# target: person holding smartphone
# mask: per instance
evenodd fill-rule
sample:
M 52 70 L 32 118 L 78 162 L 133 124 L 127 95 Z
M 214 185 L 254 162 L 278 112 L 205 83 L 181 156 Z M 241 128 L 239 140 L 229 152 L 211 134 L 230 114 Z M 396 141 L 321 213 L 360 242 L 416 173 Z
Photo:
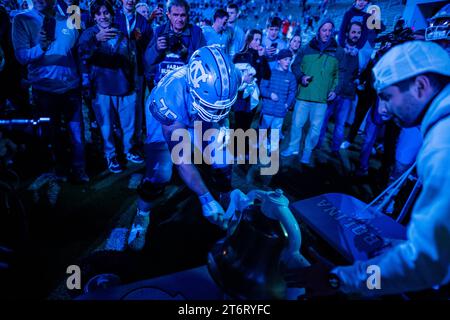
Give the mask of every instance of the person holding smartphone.
M 281 19 L 278 17 L 274 17 L 269 20 L 267 27 L 267 36 L 263 38 L 262 43 L 263 47 L 266 49 L 265 52 L 267 58 L 270 64 L 271 69 L 276 68 L 278 64 L 276 56 L 280 50 L 287 48 L 286 42 L 279 36 L 280 30 L 282 23 Z
M 319 22 L 317 36 L 310 41 L 305 47 L 301 48 L 294 61 L 291 66 L 292 71 L 296 77 L 298 84 L 297 101 L 295 105 L 290 132 L 290 141 L 287 149 L 280 154 L 285 157 L 299 154 L 300 143 L 304 126 L 309 118 L 310 124 L 306 137 L 305 144 L 300 162 L 308 166 L 312 165 L 311 160 L 312 152 L 318 143 L 327 108 L 327 104 L 333 101 L 336 97 L 335 89 L 338 83 L 339 62 L 337 56 L 338 47 L 337 43 L 332 36 L 334 32 L 334 24 L 332 20 L 325 18 Z
M 93 107 L 104 141 L 104 152 L 109 170 L 114 173 L 119 173 L 123 170 L 122 157 L 118 154 L 114 136 L 114 124 L 122 131 L 122 141 L 124 153 L 129 161 L 133 156 L 132 152 L 134 145 L 133 135 L 136 116 L 135 58 L 136 48 L 126 35 L 119 30 L 113 23 L 114 13 L 111 3 L 107 0 L 94 0 L 91 6 L 91 15 L 96 25 L 86 30 L 80 38 L 79 47 L 83 83 L 83 87 L 92 88 L 95 94 L 93 101 Z M 120 119 L 116 124 L 115 118 Z
M 70 173 L 74 181 L 84 183 L 90 181 L 85 171 L 84 135 L 80 86 L 80 79 L 74 54 L 74 49 L 80 32 L 75 28 L 67 28 L 67 18 L 55 9 L 55 0 L 33 0 L 33 9 L 17 14 L 13 21 L 12 36 L 14 49 L 17 60 L 28 68 L 28 81 L 32 87 L 33 99 L 39 116 L 50 117 L 50 125 L 44 131 L 44 144 L 50 147 L 48 159 L 44 160 L 43 170 L 50 170 L 61 176 L 66 176 Z M 62 117 L 67 125 L 70 136 L 70 142 L 60 143 Z M 68 143 L 72 148 L 70 165 L 65 162 Z
M 155 24 L 153 26 L 155 29 L 156 27 L 161 25 L 164 21 L 164 4 L 160 3 L 159 3 L 155 9 L 152 12 L 150 16 L 150 22 Z

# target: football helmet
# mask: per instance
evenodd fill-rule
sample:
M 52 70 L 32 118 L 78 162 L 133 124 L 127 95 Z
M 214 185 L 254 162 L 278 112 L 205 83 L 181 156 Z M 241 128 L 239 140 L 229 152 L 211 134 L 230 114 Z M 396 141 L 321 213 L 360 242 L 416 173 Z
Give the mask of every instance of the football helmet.
M 429 25 L 426 29 L 425 38 L 427 41 L 450 40 L 450 4 L 447 4 L 441 9 L 431 18 L 429 20 Z
M 207 46 L 199 49 L 193 53 L 188 64 L 187 77 L 189 92 L 192 98 L 193 108 L 197 111 L 198 115 L 203 121 L 210 122 L 217 122 L 226 117 L 237 98 L 238 90 L 241 84 L 242 78 L 241 73 L 234 65 L 231 61 L 230 57 L 221 51 L 220 48 L 213 46 Z

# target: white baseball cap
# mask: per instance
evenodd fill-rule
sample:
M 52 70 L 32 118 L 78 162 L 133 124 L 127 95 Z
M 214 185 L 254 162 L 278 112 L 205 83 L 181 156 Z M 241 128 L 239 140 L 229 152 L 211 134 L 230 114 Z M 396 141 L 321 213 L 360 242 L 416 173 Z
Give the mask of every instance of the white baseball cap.
M 373 69 L 373 73 L 375 77 L 374 87 L 378 92 L 386 87 L 407 79 L 424 73 L 431 72 L 443 75 L 450 76 L 450 57 L 446 50 L 445 50 L 437 44 L 432 42 L 418 41 L 410 41 L 392 48 L 380 59 Z

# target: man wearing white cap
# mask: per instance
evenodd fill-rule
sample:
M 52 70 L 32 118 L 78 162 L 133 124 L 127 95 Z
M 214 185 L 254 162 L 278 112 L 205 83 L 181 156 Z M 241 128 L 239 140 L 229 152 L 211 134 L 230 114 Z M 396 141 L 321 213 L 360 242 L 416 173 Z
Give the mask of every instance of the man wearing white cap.
M 367 296 L 395 294 L 434 288 L 450 284 L 450 199 L 448 195 L 450 185 L 450 56 L 438 45 L 430 42 L 414 41 L 396 46 L 386 53 L 374 67 L 375 87 L 381 100 L 379 110 L 383 116 L 392 118 L 397 124 L 403 127 L 420 126 L 423 137 L 423 144 L 417 158 L 418 175 L 423 185 L 423 189 L 415 204 L 407 230 L 407 240 L 386 250 L 378 256 L 367 261 L 357 261 L 351 266 L 333 268 L 327 265 L 320 263 L 288 275 L 287 280 L 291 286 L 300 286 L 309 288 L 318 295 L 325 295 L 340 292 L 347 294 Z M 368 285 L 370 266 L 376 266 L 380 272 L 380 280 L 376 287 Z

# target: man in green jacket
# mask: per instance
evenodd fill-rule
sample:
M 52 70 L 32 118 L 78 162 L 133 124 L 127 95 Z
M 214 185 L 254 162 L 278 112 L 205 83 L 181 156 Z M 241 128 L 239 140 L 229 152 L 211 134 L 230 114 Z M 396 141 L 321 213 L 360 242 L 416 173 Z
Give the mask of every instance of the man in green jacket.
M 327 108 L 327 102 L 334 100 L 337 97 L 334 91 L 338 81 L 338 60 L 336 57 L 338 46 L 333 36 L 334 30 L 334 24 L 330 19 L 326 18 L 319 23 L 316 37 L 309 42 L 299 53 L 296 57 L 291 67 L 299 85 L 296 104 L 294 110 L 290 132 L 290 140 L 288 148 L 280 154 L 285 157 L 299 154 L 299 149 L 303 127 L 309 117 L 310 123 L 305 142 L 303 153 L 300 162 L 310 166 L 311 154 L 317 144 Z

